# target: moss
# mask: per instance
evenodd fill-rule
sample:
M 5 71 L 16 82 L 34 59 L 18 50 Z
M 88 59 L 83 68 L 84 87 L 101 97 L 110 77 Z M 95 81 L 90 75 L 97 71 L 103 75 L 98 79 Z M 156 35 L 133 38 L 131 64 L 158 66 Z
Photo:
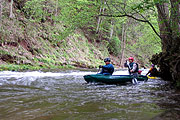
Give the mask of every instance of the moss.
M 177 81 L 176 86 L 179 90 L 180 88 L 180 81 Z

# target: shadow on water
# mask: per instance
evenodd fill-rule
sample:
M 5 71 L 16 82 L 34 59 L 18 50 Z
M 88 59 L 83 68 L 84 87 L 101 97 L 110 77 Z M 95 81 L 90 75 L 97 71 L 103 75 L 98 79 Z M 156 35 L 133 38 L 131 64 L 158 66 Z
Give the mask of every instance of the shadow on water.
M 156 80 L 151 80 L 151 79 L 146 82 L 139 82 L 136 86 L 130 83 L 122 85 L 117 85 L 91 84 L 87 84 L 83 78 L 83 75 L 90 74 L 94 74 L 97 72 L 74 70 L 64 71 L 42 72 L 38 71 L 26 72 L 7 72 L 9 71 L 0 72 L 0 118 L 3 120 L 48 120 L 77 119 L 92 120 L 96 119 L 101 120 L 107 119 L 114 120 L 149 120 L 154 119 L 161 120 L 178 119 L 179 117 L 180 107 L 179 102 L 180 100 L 180 93 L 163 86 L 167 86 L 167 82 L 158 79 Z M 120 71 L 120 73 L 124 73 L 124 71 Z

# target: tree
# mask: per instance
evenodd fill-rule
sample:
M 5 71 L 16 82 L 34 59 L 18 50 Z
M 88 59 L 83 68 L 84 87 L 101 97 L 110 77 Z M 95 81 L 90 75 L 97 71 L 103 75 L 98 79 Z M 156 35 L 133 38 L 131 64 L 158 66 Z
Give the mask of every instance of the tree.
M 100 14 L 104 14 L 105 9 L 104 5 L 106 4 L 106 1 L 101 0 L 101 4 L 105 4 L 103 5 L 101 5 L 100 8 L 99 12 Z M 101 16 L 98 16 L 98 20 L 97 24 L 96 33 L 100 32 L 99 31 L 99 28 L 101 23 L 103 19 L 102 20 Z M 103 7 L 103 8 L 102 9 L 102 7 Z
M 123 24 L 122 29 L 122 34 L 121 47 L 121 54 L 120 65 L 123 66 L 124 60 L 123 61 L 125 51 L 126 43 L 126 31 L 127 27 L 126 24 Z
M 179 77 L 180 71 L 180 45 L 180 17 L 179 19 L 180 13 L 180 7 L 179 0 L 171 0 L 163 2 L 157 1 L 155 0 L 155 4 L 157 8 L 158 12 L 158 19 L 159 23 L 160 35 L 161 39 L 162 47 L 163 52 L 159 54 L 154 56 L 154 59 L 151 61 L 159 65 L 162 73 L 162 77 L 169 80 L 172 79 L 176 82 L 177 86 L 180 87 L 180 75 Z M 171 8 L 169 11 L 169 7 Z

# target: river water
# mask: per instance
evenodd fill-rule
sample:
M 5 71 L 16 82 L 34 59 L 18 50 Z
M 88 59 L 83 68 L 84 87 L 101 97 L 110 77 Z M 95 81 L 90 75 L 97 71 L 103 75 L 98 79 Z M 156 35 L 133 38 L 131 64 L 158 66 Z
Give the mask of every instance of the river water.
M 180 97 L 180 93 L 167 87 L 167 82 L 160 79 L 150 79 L 146 82 L 140 82 L 135 85 L 131 84 L 123 85 L 109 85 L 87 84 L 83 78 L 83 75 L 90 74 L 95 74 L 96 72 L 89 71 L 75 70 L 69 70 L 65 71 L 60 71 L 44 72 L 40 71 L 22 72 L 16 72 L 6 71 L 0 72 L 0 120 L 96 120 L 148 120 L 155 119 L 170 120 L 179 119 L 180 107 L 179 99 Z M 127 71 L 121 70 L 114 73 L 115 74 L 127 74 Z M 146 74 L 147 70 L 142 72 L 142 74 Z

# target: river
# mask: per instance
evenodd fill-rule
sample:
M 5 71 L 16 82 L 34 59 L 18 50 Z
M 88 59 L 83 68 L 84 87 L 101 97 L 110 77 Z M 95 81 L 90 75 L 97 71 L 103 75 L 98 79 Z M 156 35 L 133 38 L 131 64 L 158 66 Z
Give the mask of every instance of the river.
M 20 72 L 4 71 L 0 72 L 0 120 L 96 120 L 149 120 L 153 119 L 162 120 L 172 120 L 179 119 L 180 107 L 180 92 L 173 90 L 168 87 L 168 82 L 164 81 L 160 79 L 150 79 L 146 82 L 140 82 L 135 85 L 131 84 L 123 85 L 109 85 L 87 84 L 83 78 L 83 75 L 89 74 L 93 74 L 97 73 L 92 71 L 74 70 L 58 71 L 45 72 L 39 71 Z M 127 74 L 127 71 L 121 70 L 114 72 L 114 74 Z M 142 72 L 142 74 L 146 74 L 147 70 Z

